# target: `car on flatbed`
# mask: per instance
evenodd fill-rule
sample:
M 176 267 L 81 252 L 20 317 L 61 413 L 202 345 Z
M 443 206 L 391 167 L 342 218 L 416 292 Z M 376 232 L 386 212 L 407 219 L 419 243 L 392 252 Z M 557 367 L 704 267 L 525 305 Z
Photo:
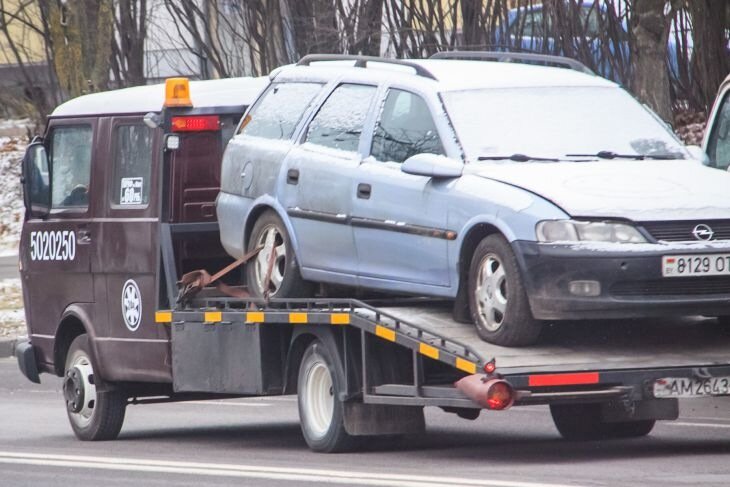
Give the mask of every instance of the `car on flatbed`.
M 474 322 L 481 338 L 504 347 L 534 344 L 545 321 L 687 315 L 730 316 L 730 177 L 702 165 L 655 114 L 614 83 L 590 73 L 574 60 L 521 53 L 440 53 L 433 59 L 394 63 L 375 58 L 348 65 L 325 56 L 312 56 L 272 74 L 272 83 L 248 111 L 223 155 L 223 179 L 217 206 L 222 245 L 236 259 L 260 245 L 264 248 L 246 270 L 253 295 L 286 298 L 312 296 L 312 282 L 455 300 L 455 318 Z M 552 64 L 548 66 L 494 62 L 500 59 Z

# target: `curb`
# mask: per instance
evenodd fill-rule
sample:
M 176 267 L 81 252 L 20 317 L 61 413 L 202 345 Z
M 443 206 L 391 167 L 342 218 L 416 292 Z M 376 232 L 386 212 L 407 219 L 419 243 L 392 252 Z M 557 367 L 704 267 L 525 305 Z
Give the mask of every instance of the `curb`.
M 0 358 L 11 357 L 13 356 L 14 352 L 15 345 L 17 340 L 14 338 L 0 338 Z

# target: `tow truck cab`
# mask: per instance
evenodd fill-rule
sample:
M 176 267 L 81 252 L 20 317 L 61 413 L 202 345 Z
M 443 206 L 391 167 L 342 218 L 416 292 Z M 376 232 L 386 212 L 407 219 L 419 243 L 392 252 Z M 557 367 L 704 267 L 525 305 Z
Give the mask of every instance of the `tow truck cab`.
M 169 288 L 177 276 L 196 268 L 215 268 L 230 260 L 219 243 L 214 203 L 218 193 L 222 152 L 245 110 L 269 81 L 265 78 L 244 78 L 187 83 L 187 79 L 175 78 L 162 85 L 137 87 L 79 97 L 59 106 L 49 118 L 45 134 L 30 145 L 23 162 L 23 180 L 26 209 L 19 255 L 29 341 L 15 347 L 22 371 L 36 382 L 41 371 L 62 375 L 68 347 L 77 336 L 86 332 L 99 375 L 109 381 L 169 383 L 171 379 L 169 329 L 155 325 L 154 313 L 158 306 L 171 306 Z M 168 239 L 174 248 L 172 261 L 159 255 L 160 239 Z M 167 279 L 159 278 L 162 265 L 167 269 Z M 189 224 L 197 224 L 193 233 Z

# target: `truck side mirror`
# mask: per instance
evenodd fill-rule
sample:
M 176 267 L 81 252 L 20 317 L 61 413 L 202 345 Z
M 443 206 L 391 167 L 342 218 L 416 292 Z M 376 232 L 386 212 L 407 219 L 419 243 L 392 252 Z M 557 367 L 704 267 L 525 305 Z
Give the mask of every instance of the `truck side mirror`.
M 21 182 L 23 186 L 24 201 L 27 215 L 34 218 L 42 218 L 48 215 L 50 211 L 51 201 L 50 167 L 46 150 L 42 142 L 33 142 L 27 149 L 22 162 L 22 175 Z

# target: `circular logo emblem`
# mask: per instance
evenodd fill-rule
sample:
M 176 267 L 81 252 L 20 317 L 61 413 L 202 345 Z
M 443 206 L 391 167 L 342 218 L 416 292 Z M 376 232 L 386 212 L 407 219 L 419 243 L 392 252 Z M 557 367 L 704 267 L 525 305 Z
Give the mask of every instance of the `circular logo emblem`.
M 142 310 L 142 303 L 140 291 L 135 281 L 131 279 L 125 282 L 122 291 L 122 313 L 125 324 L 130 331 L 136 331 L 140 325 Z
M 692 233 L 696 240 L 702 240 L 707 241 L 711 240 L 714 235 L 714 231 L 707 225 L 703 224 L 699 224 L 694 227 Z

